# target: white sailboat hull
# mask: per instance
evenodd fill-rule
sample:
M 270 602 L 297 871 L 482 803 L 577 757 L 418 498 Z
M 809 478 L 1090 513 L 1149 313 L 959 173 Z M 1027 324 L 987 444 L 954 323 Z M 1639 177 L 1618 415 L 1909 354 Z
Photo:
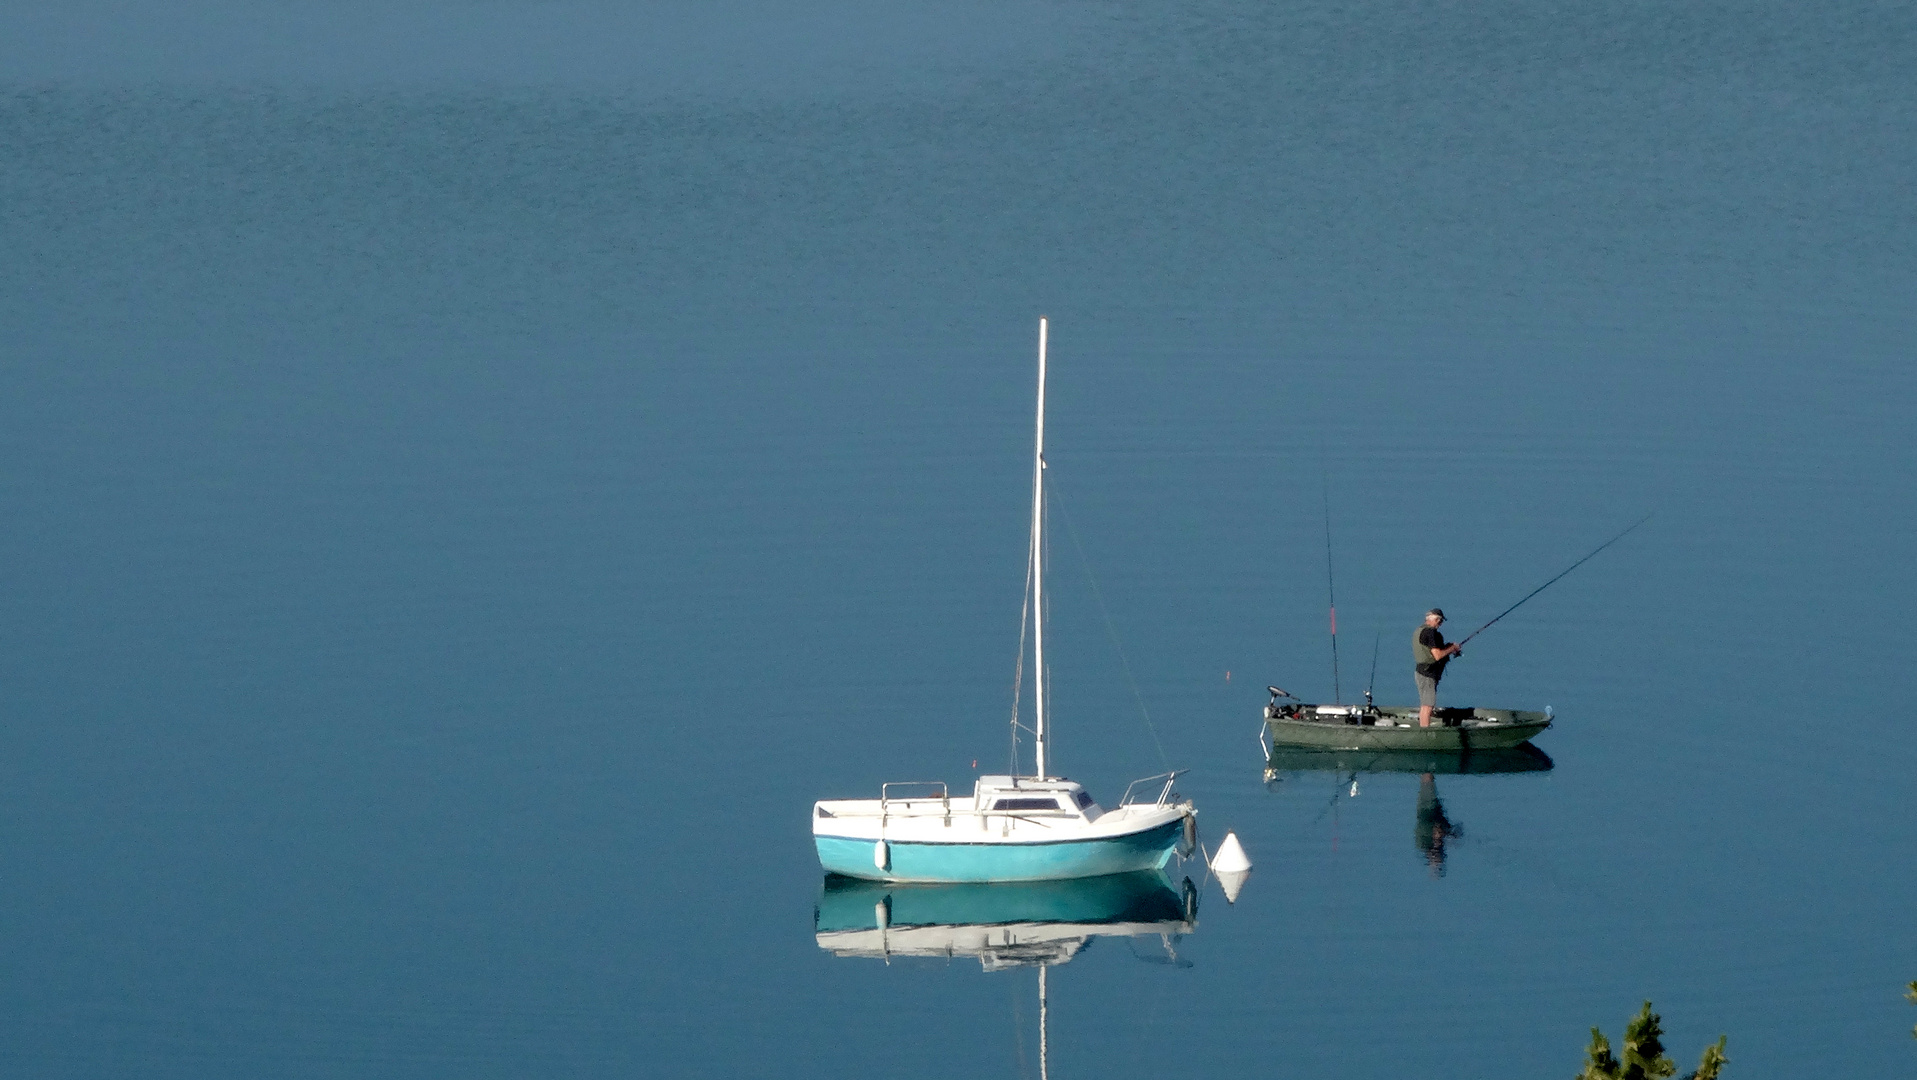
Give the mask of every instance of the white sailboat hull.
M 1010 814 L 975 811 L 968 800 L 953 800 L 949 813 L 880 814 L 880 800 L 837 800 L 817 803 L 813 818 L 815 843 L 822 868 L 829 872 L 857 878 L 893 882 L 955 883 L 1014 882 L 1090 877 L 1163 868 L 1185 838 L 1189 805 L 1132 805 L 1104 813 L 1091 822 L 1072 814 Z M 943 810 L 936 802 L 926 809 Z

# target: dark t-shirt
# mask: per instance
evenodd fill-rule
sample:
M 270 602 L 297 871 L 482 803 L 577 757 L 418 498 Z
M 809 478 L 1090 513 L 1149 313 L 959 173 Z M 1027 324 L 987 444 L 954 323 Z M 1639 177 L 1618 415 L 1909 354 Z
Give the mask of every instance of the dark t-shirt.
M 1446 643 L 1441 633 L 1436 627 L 1425 626 L 1420 628 L 1416 636 L 1414 653 L 1417 673 L 1434 679 L 1441 678 L 1450 657 L 1432 661 L 1435 650 L 1445 647 Z

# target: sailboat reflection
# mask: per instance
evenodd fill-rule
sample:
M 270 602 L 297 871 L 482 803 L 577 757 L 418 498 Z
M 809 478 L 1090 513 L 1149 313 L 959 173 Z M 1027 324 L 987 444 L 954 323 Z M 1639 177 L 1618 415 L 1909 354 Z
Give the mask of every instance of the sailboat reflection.
M 1098 937 L 1160 937 L 1164 956 L 1138 958 L 1189 967 L 1176 953 L 1176 942 L 1196 929 L 1198 890 L 1188 877 L 1176 889 L 1162 871 L 1152 870 L 1090 878 L 987 884 L 898 884 L 828 875 L 814 916 L 817 945 L 839 956 L 890 960 L 894 957 L 977 958 L 985 971 L 1037 967 L 1040 1079 L 1049 1077 L 1048 969 L 1071 961 Z
M 1359 794 L 1359 774 L 1382 773 L 1421 773 L 1413 830 L 1414 845 L 1435 876 L 1444 875 L 1449 841 L 1464 838 L 1463 826 L 1449 818 L 1437 788 L 1436 775 L 1519 773 L 1549 771 L 1555 766 L 1547 753 L 1528 743 L 1514 747 L 1464 752 L 1371 751 L 1314 750 L 1273 748 L 1264 775 L 1268 784 L 1286 775 L 1315 772 L 1340 774 L 1332 799 L 1334 806 L 1340 797 Z
M 978 958 L 984 970 L 1067 963 L 1098 936 L 1159 936 L 1170 962 L 1177 962 L 1175 943 L 1196 928 L 1197 890 L 1188 877 L 1177 889 L 1161 871 L 1145 871 L 1091 878 L 994 884 L 912 885 L 828 876 L 814 917 L 817 945 L 839 956 L 890 959 L 897 956 Z

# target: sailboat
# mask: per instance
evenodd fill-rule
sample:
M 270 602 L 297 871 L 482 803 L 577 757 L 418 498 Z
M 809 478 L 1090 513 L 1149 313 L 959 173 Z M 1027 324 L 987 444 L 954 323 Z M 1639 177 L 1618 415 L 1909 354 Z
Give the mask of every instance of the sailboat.
M 1187 852 L 1196 843 L 1196 810 L 1173 789 L 1179 771 L 1134 780 L 1114 808 L 1103 808 L 1081 784 L 1050 772 L 1044 640 L 1045 407 L 1047 320 L 1039 322 L 1037 409 L 1027 603 L 1033 642 L 1034 702 L 1034 773 L 978 776 L 971 796 L 953 795 L 942 781 L 883 782 L 878 798 L 816 801 L 811 818 L 818 857 L 824 871 L 850 877 L 891 882 L 978 883 L 1072 879 L 1163 868 L 1182 844 Z

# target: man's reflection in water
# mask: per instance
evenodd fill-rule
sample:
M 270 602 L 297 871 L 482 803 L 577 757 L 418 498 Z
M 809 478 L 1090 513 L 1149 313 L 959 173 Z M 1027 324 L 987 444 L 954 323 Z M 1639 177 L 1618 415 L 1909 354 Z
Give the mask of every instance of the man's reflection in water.
M 1463 837 L 1462 827 L 1449 821 L 1437 792 L 1434 774 L 1427 772 L 1422 774 L 1417 804 L 1414 840 L 1430 867 L 1433 877 L 1443 876 L 1447 840 L 1452 837 Z

